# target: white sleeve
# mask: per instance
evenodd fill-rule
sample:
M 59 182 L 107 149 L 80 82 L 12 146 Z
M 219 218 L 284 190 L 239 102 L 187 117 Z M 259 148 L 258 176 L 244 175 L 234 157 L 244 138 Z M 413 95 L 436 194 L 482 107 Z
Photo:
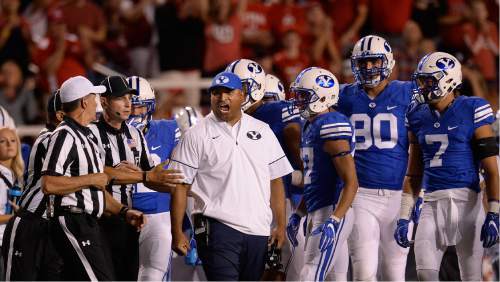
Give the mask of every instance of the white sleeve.
M 268 145 L 267 143 L 267 148 L 270 148 L 268 153 L 269 157 L 269 162 L 268 162 L 270 177 L 271 180 L 284 176 L 294 171 L 275 135 L 268 126 L 266 128 L 266 136 L 270 136 L 267 139 Z
M 199 149 L 202 145 L 198 143 L 198 139 L 193 133 L 193 131 L 188 131 L 182 138 L 172 153 L 171 162 L 169 169 L 174 169 L 179 170 L 185 175 L 184 183 L 191 185 L 193 182 L 197 173 L 199 166 L 199 156 L 201 155 Z

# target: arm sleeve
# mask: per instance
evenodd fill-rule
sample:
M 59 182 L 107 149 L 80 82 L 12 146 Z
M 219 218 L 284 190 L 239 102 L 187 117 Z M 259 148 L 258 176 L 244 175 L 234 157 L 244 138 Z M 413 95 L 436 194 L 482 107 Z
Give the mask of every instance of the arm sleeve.
M 300 122 L 300 117 L 299 110 L 295 108 L 293 108 L 293 106 L 291 102 L 286 101 L 282 103 L 281 112 L 281 116 L 282 122 L 286 124 L 296 122 Z
M 192 184 L 194 180 L 198 170 L 199 166 L 201 153 L 200 150 L 201 144 L 193 133 L 192 131 L 188 131 L 183 137 L 175 148 L 172 154 L 170 169 L 176 169 L 181 171 L 185 175 L 184 183 L 188 184 Z
M 267 141 L 267 147 L 270 148 L 269 153 L 269 164 L 268 162 L 270 177 L 271 180 L 284 176 L 292 172 L 293 169 L 276 137 L 269 127 L 267 125 L 266 130 L 266 136 L 268 136 Z
M 474 104 L 474 130 L 484 125 L 488 124 L 492 124 L 495 120 L 495 118 L 491 107 L 489 103 L 485 100 L 481 98 L 477 98 Z
M 72 152 L 76 149 L 74 139 L 75 138 L 65 130 L 59 130 L 52 134 L 49 141 L 47 153 L 42 167 L 42 175 L 47 175 L 60 176 L 65 175 L 65 168 L 68 168 L 69 163 L 73 162 L 72 158 L 73 156 Z
M 319 134 L 321 139 L 326 141 L 327 140 L 337 140 L 341 139 L 352 140 L 353 136 L 353 129 L 350 121 L 346 118 L 345 120 L 337 121 L 328 121 L 323 124 L 320 128 Z

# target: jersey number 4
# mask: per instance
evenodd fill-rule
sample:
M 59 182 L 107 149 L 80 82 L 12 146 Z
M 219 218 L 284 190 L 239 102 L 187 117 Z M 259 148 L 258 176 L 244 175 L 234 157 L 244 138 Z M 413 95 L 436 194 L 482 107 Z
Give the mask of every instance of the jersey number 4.
M 398 141 L 397 122 L 397 118 L 391 113 L 380 113 L 371 118 L 366 114 L 353 114 L 350 119 L 355 128 L 356 143 L 355 146 L 356 150 L 367 150 L 373 145 L 380 149 L 390 149 L 395 147 Z M 389 127 L 390 137 L 385 140 L 382 139 L 381 128 L 383 122 L 388 123 Z M 358 123 L 363 123 L 361 128 L 356 127 Z
M 430 161 L 429 167 L 438 167 L 442 166 L 442 159 L 441 157 L 444 153 L 449 145 L 448 136 L 447 134 L 434 134 L 432 135 L 425 135 L 425 140 L 426 144 L 431 145 L 434 143 L 440 143 L 439 149 L 438 150 Z

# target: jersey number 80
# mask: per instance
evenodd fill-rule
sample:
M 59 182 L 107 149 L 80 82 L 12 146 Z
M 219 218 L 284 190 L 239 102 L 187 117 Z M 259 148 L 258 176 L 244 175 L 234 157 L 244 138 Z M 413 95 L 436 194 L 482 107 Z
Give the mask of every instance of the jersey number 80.
M 373 145 L 380 149 L 392 149 L 397 145 L 398 137 L 397 127 L 398 129 L 397 118 L 391 113 L 380 113 L 371 118 L 366 114 L 353 114 L 350 119 L 354 127 L 356 127 L 356 123 L 362 123 L 362 128 L 355 128 L 356 143 L 355 146 L 356 150 L 367 150 Z M 383 122 L 387 122 L 389 125 L 390 137 L 382 139 L 381 128 Z M 360 137 L 365 140 L 360 143 Z

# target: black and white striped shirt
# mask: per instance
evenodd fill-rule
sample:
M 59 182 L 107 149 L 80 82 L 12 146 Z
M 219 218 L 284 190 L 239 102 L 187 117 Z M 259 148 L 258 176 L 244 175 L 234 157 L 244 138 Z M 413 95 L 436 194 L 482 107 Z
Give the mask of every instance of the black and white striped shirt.
M 25 210 L 34 213 L 40 217 L 47 218 L 46 212 L 48 197 L 48 195 L 44 195 L 41 185 L 41 176 L 43 163 L 46 155 L 52 131 L 46 128 L 45 127 L 40 133 L 33 146 L 30 154 L 28 170 L 28 179 L 18 205 Z
M 103 172 L 103 164 L 97 143 L 97 139 L 88 128 L 81 125 L 69 117 L 65 117 L 64 120 L 53 133 L 50 139 L 46 157 L 43 164 L 42 175 L 61 176 L 80 176 L 90 174 Z M 56 196 L 54 205 L 56 210 L 62 206 L 76 206 L 83 209 L 87 213 L 98 218 L 102 215 L 104 208 L 105 200 L 103 191 L 95 187 L 88 186 L 78 191 L 62 196 Z
M 104 166 L 113 167 L 117 166 L 122 161 L 127 161 L 136 165 L 144 171 L 150 170 L 154 165 L 148 149 L 147 144 L 141 131 L 134 127 L 130 126 L 123 122 L 120 129 L 116 129 L 102 119 L 88 126 L 97 138 L 100 151 L 103 161 Z M 131 197 L 134 184 L 129 184 L 125 185 L 115 185 L 107 188 L 116 200 L 120 202 L 124 205 L 132 206 L 132 202 Z

